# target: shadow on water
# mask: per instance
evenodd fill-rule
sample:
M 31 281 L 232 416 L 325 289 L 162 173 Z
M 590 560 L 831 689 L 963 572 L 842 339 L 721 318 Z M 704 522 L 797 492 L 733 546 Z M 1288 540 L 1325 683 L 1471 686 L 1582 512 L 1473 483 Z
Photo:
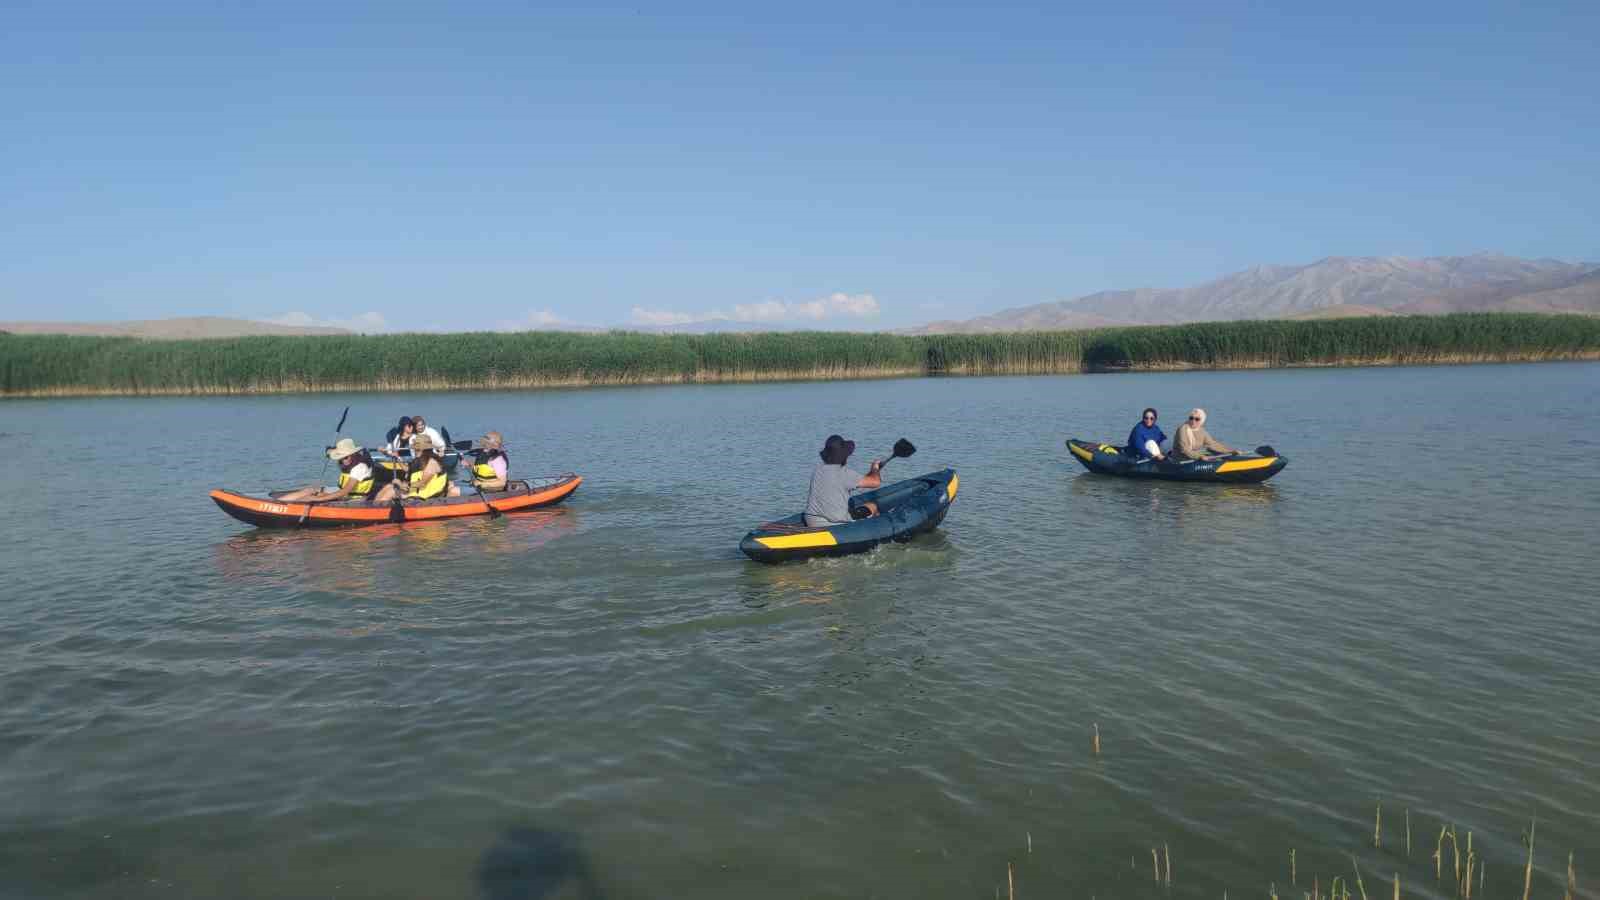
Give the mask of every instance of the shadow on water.
M 526 826 L 508 828 L 484 854 L 477 867 L 478 895 L 485 900 L 538 900 L 560 896 L 598 899 L 604 896 L 592 873 L 580 839 L 575 834 Z

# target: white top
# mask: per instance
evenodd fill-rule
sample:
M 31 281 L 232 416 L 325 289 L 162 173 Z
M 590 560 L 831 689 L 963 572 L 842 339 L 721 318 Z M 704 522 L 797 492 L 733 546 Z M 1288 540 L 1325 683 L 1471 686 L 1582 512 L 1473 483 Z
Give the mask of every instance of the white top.
M 451 448 L 446 447 L 442 436 L 439 430 L 430 425 L 424 428 L 421 433 L 426 434 L 432 442 L 436 452 L 442 455 Z
M 351 468 L 348 474 L 357 483 L 373 478 L 373 469 L 365 463 L 358 463 Z

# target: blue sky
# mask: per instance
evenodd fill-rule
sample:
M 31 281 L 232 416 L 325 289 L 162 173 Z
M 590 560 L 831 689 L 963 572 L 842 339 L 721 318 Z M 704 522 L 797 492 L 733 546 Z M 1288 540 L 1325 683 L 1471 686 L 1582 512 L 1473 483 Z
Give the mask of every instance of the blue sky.
M 475 329 L 564 322 L 610 325 L 724 317 L 835 328 L 896 327 L 1121 288 L 1190 285 L 1259 263 L 1300 263 L 1331 255 L 1459 255 L 1487 249 L 1527 257 L 1600 261 L 1600 4 L 1483 5 L 1129 4 L 1130 11 L 1044 6 L 662 4 L 659 9 L 391 2 L 379 4 L 7 4 L 0 52 L 0 319 L 98 320 L 200 315 L 348 323 L 371 329 Z

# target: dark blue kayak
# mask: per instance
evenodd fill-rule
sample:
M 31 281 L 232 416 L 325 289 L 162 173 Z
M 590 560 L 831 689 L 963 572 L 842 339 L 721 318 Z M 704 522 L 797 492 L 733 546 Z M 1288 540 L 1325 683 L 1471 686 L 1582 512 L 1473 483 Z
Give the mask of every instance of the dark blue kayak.
M 753 560 L 769 563 L 823 556 L 836 556 L 864 552 L 886 541 L 907 541 L 916 535 L 936 528 L 946 515 L 957 493 L 958 479 L 954 469 L 945 469 L 852 496 L 849 503 L 853 509 L 868 501 L 877 502 L 880 511 L 878 516 L 823 528 L 807 527 L 802 513 L 766 523 L 749 532 L 741 542 L 740 549 Z
M 1262 482 L 1280 472 L 1287 464 L 1287 459 L 1277 455 L 1250 455 L 1240 454 L 1208 460 L 1193 460 L 1181 462 L 1159 461 L 1148 458 L 1134 460 L 1123 453 L 1120 446 L 1070 439 L 1065 443 L 1072 455 L 1090 472 L 1115 476 L 1191 482 L 1236 484 Z

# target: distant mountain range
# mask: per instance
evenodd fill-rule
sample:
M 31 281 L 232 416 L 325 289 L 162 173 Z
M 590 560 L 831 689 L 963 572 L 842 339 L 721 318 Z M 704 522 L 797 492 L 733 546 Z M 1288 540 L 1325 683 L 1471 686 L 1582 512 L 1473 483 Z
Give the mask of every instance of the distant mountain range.
M 967 320 L 934 322 L 902 333 L 974 333 L 1027 330 L 1068 330 L 1111 326 L 1250 319 L 1291 319 L 1490 311 L 1600 314 L 1600 264 L 1521 259 L 1489 252 L 1463 257 L 1412 258 L 1396 257 L 1331 257 L 1303 266 L 1260 266 L 1189 288 L 1104 291 L 1075 299 L 1014 308 Z
M 19 334 L 58 334 L 132 337 L 162 339 L 219 338 L 264 335 L 327 335 L 352 333 L 341 328 L 292 326 L 220 317 L 186 317 L 152 320 L 109 322 L 0 322 L 0 332 Z
M 967 320 L 937 322 L 897 331 L 903 334 L 1004 332 L 1027 330 L 1068 330 L 1115 326 L 1251 319 L 1302 319 L 1489 311 L 1600 314 L 1600 263 L 1571 263 L 1549 259 L 1529 260 L 1491 253 L 1459 257 L 1330 257 L 1305 265 L 1262 265 L 1193 287 L 1105 291 L 1074 299 L 1013 308 Z M 193 317 L 142 321 L 87 323 L 45 322 L 0 322 L 0 331 L 22 334 L 39 333 L 130 336 L 149 338 L 196 338 L 271 335 L 350 334 L 340 328 L 292 326 L 220 317 Z M 727 319 L 710 319 L 679 324 L 615 326 L 625 330 L 658 333 L 693 333 L 791 331 L 819 327 L 811 325 L 746 322 Z M 551 329 L 603 333 L 607 328 L 566 324 Z

